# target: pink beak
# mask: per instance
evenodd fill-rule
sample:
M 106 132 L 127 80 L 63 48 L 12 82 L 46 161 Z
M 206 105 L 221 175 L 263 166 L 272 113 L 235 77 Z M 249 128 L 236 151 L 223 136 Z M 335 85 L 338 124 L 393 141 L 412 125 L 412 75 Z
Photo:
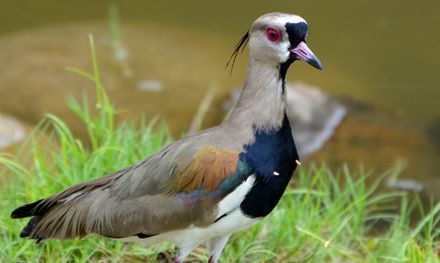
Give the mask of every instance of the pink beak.
M 314 54 L 304 41 L 302 41 L 294 48 L 290 50 L 293 54 L 295 58 L 295 59 L 307 62 L 307 63 L 320 70 L 324 69 L 320 61 Z

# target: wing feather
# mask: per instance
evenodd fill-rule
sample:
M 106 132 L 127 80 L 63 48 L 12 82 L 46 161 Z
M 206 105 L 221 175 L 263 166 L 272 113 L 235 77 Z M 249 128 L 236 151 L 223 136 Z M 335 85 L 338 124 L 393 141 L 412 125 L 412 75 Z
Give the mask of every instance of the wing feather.
M 211 192 L 216 190 L 223 181 L 226 178 L 234 174 L 237 168 L 238 154 L 236 151 L 230 149 L 215 147 L 217 146 L 207 145 L 200 149 L 195 155 L 192 162 L 181 172 L 176 175 L 175 185 L 173 187 L 174 192 L 182 192 L 187 193 L 198 190 L 203 190 L 206 192 Z

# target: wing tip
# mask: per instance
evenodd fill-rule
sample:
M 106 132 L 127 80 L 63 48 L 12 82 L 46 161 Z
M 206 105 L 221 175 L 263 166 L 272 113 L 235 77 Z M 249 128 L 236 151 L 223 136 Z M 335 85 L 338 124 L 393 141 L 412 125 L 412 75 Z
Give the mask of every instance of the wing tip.
M 39 217 L 34 217 L 29 220 L 29 221 L 20 233 L 20 238 L 28 238 L 31 236 L 34 229 L 37 225 L 39 221 Z M 42 238 L 37 238 L 38 240 Z
M 30 217 L 30 216 L 34 216 L 35 208 L 35 207 L 41 203 L 44 199 L 41 199 L 32 203 L 26 204 L 17 208 L 11 212 L 11 218 L 16 219 Z

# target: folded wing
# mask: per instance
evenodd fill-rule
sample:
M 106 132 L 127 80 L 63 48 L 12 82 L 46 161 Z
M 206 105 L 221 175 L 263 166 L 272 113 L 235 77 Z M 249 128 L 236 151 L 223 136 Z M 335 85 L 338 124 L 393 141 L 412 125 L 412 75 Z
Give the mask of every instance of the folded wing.
M 217 215 L 217 203 L 250 175 L 250 171 L 240 159 L 237 151 L 212 145 L 204 145 L 197 147 L 175 144 L 165 148 L 160 152 L 137 164 L 105 177 L 89 182 L 76 185 L 50 197 L 16 209 L 12 214 L 13 218 L 33 217 L 26 227 L 22 231 L 21 236 L 36 239 L 44 239 L 48 238 L 67 239 L 84 236 L 93 233 L 109 237 L 119 238 L 137 235 L 149 236 L 194 225 L 204 226 L 214 222 Z

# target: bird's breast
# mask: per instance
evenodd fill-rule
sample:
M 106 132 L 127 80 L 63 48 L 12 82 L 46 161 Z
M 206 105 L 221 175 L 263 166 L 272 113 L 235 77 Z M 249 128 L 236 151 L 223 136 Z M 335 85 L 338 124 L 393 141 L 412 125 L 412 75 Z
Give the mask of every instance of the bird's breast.
M 297 165 L 298 155 L 287 116 L 284 116 L 283 124 L 279 129 L 271 132 L 263 131 L 255 131 L 255 139 L 252 144 L 245 145 L 245 151 L 240 154 L 240 159 L 247 163 L 255 174 L 255 181 L 252 187 L 244 199 L 240 206 L 243 213 L 250 217 L 263 217 L 270 213 L 277 204 L 285 190 Z

